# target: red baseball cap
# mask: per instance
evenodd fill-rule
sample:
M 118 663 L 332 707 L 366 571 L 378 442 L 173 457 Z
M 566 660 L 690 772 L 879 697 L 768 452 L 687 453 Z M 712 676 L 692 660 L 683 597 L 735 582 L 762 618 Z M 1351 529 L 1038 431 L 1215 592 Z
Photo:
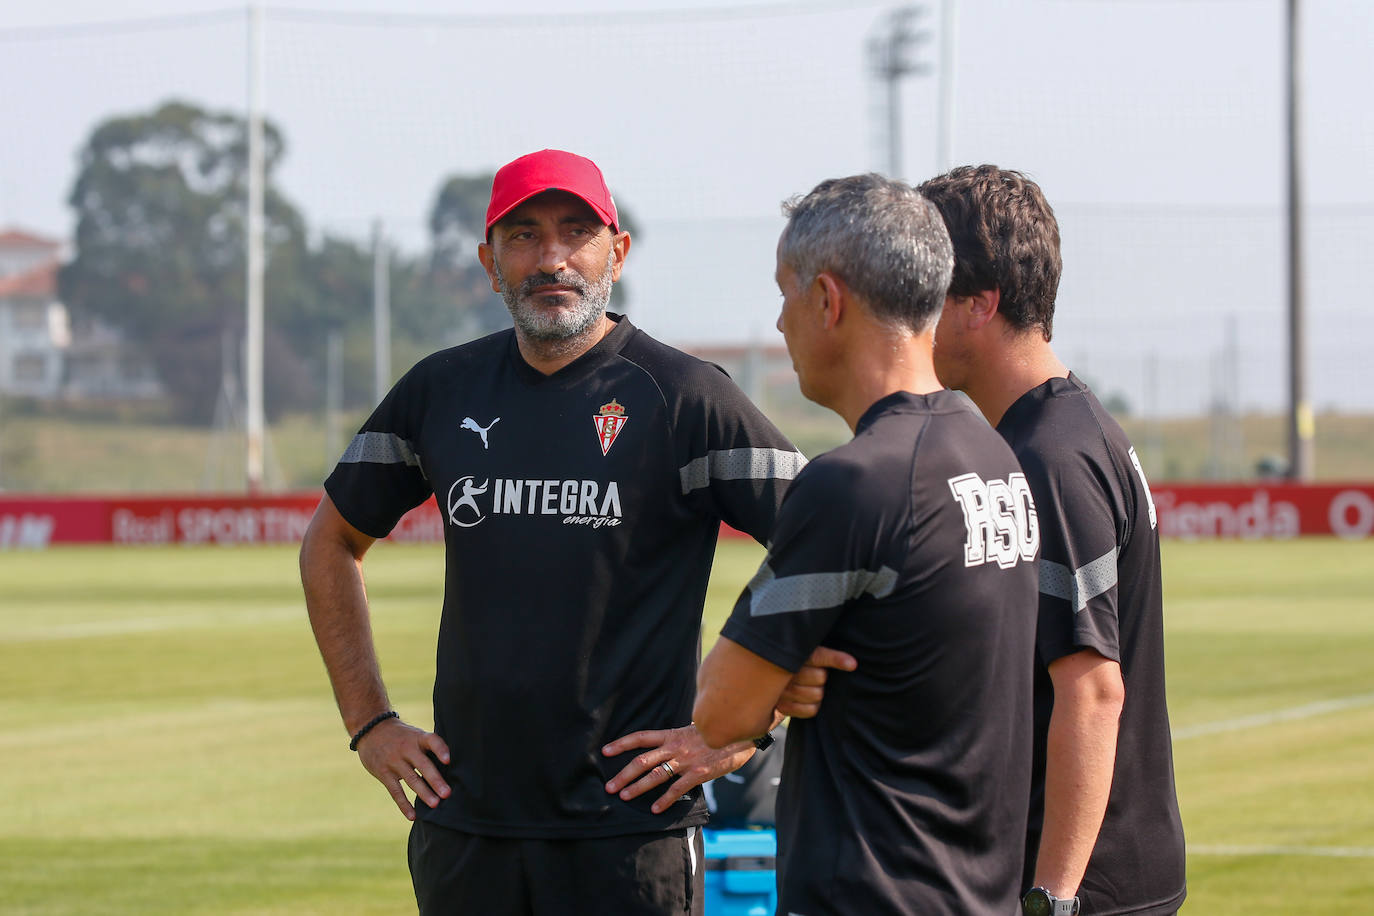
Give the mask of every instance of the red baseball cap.
M 553 190 L 562 190 L 573 194 L 584 200 L 613 231 L 618 232 L 618 216 L 611 194 L 597 165 L 589 159 L 565 151 L 546 149 L 516 159 L 499 169 L 494 176 L 491 197 L 486 217 L 486 228 L 489 233 L 492 226 L 518 206 L 538 194 Z

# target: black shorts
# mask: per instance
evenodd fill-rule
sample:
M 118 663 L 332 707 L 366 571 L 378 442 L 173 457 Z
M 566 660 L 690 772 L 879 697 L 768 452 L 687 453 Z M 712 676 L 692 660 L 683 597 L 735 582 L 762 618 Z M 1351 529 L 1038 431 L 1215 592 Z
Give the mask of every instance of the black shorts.
M 474 835 L 418 820 L 412 824 L 408 851 L 412 881 L 421 916 L 476 914 L 483 916 L 701 916 L 704 912 L 704 849 L 700 828 L 590 839 L 526 839 Z

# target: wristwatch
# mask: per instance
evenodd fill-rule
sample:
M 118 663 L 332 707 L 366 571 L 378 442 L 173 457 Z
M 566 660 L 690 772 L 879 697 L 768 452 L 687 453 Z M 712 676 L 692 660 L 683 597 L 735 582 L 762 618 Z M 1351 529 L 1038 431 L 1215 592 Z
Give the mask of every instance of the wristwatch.
M 771 730 L 763 735 L 752 739 L 754 745 L 758 751 L 762 751 L 766 750 L 776 742 Z
M 1063 899 L 1055 897 L 1044 887 L 1034 887 L 1025 894 L 1021 902 L 1021 911 L 1024 916 L 1076 916 L 1079 912 L 1079 901 L 1077 897 Z

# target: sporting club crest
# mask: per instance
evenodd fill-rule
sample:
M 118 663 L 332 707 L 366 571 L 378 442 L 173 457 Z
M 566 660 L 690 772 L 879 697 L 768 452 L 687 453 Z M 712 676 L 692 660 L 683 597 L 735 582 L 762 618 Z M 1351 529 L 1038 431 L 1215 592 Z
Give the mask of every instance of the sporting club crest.
M 593 417 L 603 455 L 606 455 L 628 420 L 625 408 L 614 399 L 610 402 L 601 406 L 598 414 Z

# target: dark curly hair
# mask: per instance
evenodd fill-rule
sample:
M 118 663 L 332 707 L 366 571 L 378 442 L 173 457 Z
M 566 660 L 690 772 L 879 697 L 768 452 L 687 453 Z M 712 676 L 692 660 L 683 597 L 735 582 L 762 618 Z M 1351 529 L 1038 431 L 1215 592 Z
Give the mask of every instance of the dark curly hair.
M 1059 230 L 1054 213 L 1037 184 L 1022 173 L 986 165 L 960 167 L 923 183 L 918 190 L 940 210 L 954 246 L 955 264 L 949 295 L 959 297 L 993 289 L 1000 291 L 999 313 L 1017 330 L 1038 329 L 1046 341 L 1051 340 L 1055 301 L 1062 268 Z

